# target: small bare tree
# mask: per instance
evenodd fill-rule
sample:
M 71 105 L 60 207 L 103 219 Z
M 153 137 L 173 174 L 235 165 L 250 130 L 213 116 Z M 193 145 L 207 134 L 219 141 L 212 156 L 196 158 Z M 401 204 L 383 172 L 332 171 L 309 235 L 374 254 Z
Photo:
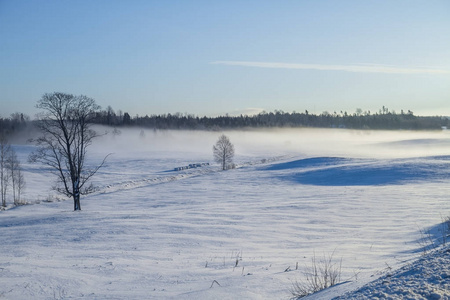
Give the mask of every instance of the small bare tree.
M 38 128 L 42 131 L 42 136 L 34 140 L 37 146 L 37 150 L 32 153 L 29 158 L 31 162 L 39 162 L 50 167 L 57 177 L 58 182 L 54 189 L 59 192 L 69 197 L 72 197 L 74 201 L 74 210 L 81 210 L 80 201 L 80 196 L 93 192 L 95 189 L 92 184 L 87 185 L 88 180 L 102 167 L 107 157 L 107 155 L 99 166 L 86 170 L 85 163 L 87 149 L 98 135 L 90 127 L 92 119 L 95 117 L 95 112 L 100 109 L 93 99 L 82 95 L 76 96 L 69 94 L 55 92 L 46 94 L 37 102 L 37 108 L 44 110 L 38 123 Z
M 226 170 L 228 165 L 231 164 L 234 156 L 234 146 L 230 141 L 228 137 L 224 135 L 221 135 L 216 143 L 213 147 L 213 152 L 214 160 L 222 165 L 222 170 Z
M 18 170 L 17 168 L 16 177 L 16 183 L 17 195 L 17 199 L 13 200 L 15 201 L 15 205 L 19 205 L 25 203 L 21 198 L 22 192 L 25 189 L 26 185 L 25 178 L 22 172 L 22 169 L 20 165 L 19 166 Z
M 20 161 L 18 160 L 16 152 L 11 148 L 7 161 L 7 168 L 10 173 L 10 178 L 11 186 L 13 194 L 13 200 L 15 205 L 21 204 L 20 203 L 21 192 L 25 186 L 25 182 L 21 167 Z
M 0 188 L 1 202 L 3 207 L 6 207 L 6 196 L 9 184 L 10 176 L 10 174 L 8 170 L 8 159 L 10 155 L 11 149 L 9 144 L 6 138 L 3 134 L 0 134 Z

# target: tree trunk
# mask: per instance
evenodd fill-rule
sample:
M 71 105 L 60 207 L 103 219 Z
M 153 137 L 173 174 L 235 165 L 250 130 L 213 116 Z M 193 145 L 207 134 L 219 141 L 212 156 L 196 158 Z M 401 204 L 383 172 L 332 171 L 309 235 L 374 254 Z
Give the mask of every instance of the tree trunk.
M 76 179 L 73 184 L 73 189 L 74 207 L 74 211 L 81 210 L 80 201 L 79 183 L 78 179 Z
M 74 200 L 74 211 L 81 210 L 80 202 L 80 198 L 79 194 L 77 195 L 75 195 L 73 196 Z
M 226 170 L 226 152 L 227 151 L 223 150 L 222 161 L 222 170 Z

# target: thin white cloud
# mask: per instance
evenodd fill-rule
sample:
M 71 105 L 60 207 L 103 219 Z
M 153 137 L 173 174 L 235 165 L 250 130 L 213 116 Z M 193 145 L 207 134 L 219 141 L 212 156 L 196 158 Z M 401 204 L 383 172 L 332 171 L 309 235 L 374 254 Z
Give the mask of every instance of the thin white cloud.
M 349 65 L 333 65 L 311 64 L 276 63 L 266 62 L 233 61 L 215 61 L 210 64 L 214 64 L 249 67 L 267 68 L 288 69 L 314 70 L 329 71 L 344 71 L 348 72 L 371 73 L 403 74 L 450 74 L 449 70 L 436 69 L 432 68 L 409 68 L 393 66 L 369 64 Z

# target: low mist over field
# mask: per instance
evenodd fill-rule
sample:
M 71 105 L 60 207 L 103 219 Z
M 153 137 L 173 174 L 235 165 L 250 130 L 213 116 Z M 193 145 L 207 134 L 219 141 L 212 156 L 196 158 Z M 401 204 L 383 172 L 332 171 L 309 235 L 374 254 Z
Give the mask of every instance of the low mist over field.
M 236 147 L 236 155 L 241 156 L 287 155 L 289 154 L 310 156 L 327 155 L 338 156 L 377 157 L 406 157 L 428 155 L 444 155 L 449 153 L 450 147 L 450 131 L 443 130 L 429 131 L 381 131 L 334 129 L 319 129 L 304 128 L 300 129 L 256 129 L 229 131 L 224 131 Z M 107 132 L 104 136 L 97 140 L 94 146 L 95 151 L 128 151 L 132 150 L 151 151 L 192 152 L 209 160 L 212 156 L 212 146 L 223 131 L 194 131 L 172 130 L 159 130 L 132 128 L 120 128 L 115 134 L 113 129 L 106 127 L 96 127 L 98 133 Z

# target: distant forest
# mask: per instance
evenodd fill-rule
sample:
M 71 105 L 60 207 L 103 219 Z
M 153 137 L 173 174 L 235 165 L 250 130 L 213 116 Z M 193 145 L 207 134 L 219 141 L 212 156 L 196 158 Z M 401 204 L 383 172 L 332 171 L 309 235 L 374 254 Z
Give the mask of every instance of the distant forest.
M 370 129 L 399 130 L 397 129 L 412 130 L 420 130 L 441 129 L 448 126 L 450 122 L 448 117 L 436 116 L 415 116 L 412 111 L 396 113 L 383 106 L 378 112 L 373 114 L 369 111 L 363 111 L 358 108 L 354 114 L 348 114 L 347 112 L 333 113 L 324 112 L 320 114 L 312 114 L 307 111 L 301 113 L 297 112 L 288 113 L 278 109 L 273 112 L 262 112 L 256 115 L 247 115 L 231 116 L 227 115 L 215 117 L 199 117 L 194 115 L 177 113 L 171 114 L 137 116 L 131 117 L 127 112 L 123 113 L 119 110 L 117 113 L 110 107 L 104 111 L 98 112 L 95 123 L 99 124 L 119 127 L 122 126 L 135 126 L 158 129 L 180 129 L 203 130 L 215 130 L 249 128 L 291 128 L 304 127 L 327 128 Z
M 297 112 L 286 112 L 279 110 L 272 112 L 262 112 L 256 115 L 249 115 L 231 116 L 227 115 L 215 117 L 199 117 L 194 115 L 177 113 L 171 114 L 136 116 L 132 117 L 126 112 L 118 111 L 117 113 L 109 106 L 108 109 L 97 112 L 94 121 L 97 124 L 115 127 L 140 127 L 156 129 L 178 129 L 201 130 L 217 130 L 251 128 L 297 128 L 301 127 L 322 128 L 341 128 L 371 130 L 438 130 L 449 126 L 449 117 L 437 116 L 415 116 L 411 111 L 396 113 L 383 106 L 376 114 L 358 109 L 352 115 L 345 112 L 324 112 L 320 114 L 313 114 L 307 111 L 301 113 Z M 26 129 L 33 125 L 33 121 L 26 115 L 19 113 L 14 113 L 8 118 L 0 118 L 0 133 L 9 134 Z

